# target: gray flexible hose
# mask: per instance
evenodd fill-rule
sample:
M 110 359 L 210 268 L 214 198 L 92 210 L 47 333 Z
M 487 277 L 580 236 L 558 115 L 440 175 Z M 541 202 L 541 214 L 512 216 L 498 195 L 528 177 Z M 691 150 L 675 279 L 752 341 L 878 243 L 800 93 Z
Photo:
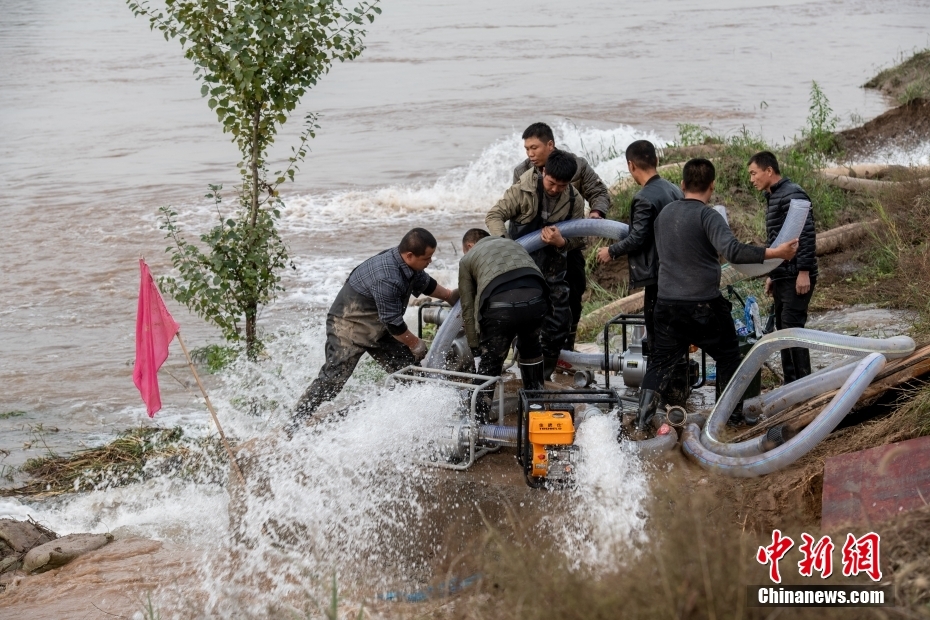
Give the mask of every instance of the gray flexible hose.
M 678 442 L 678 434 L 674 430 L 663 435 L 657 435 L 652 438 L 638 441 L 628 440 L 621 441 L 621 448 L 625 451 L 643 456 L 653 455 L 671 450 L 675 447 Z
M 907 356 L 914 351 L 915 345 L 914 340 L 906 336 L 900 336 L 884 339 L 874 339 L 843 335 L 800 328 L 791 328 L 764 335 L 753 347 L 742 362 L 715 405 L 701 434 L 701 443 L 707 449 L 720 455 L 733 456 L 747 456 L 761 454 L 762 444 L 757 440 L 731 444 L 723 442 L 719 438 L 726 425 L 730 415 L 758 370 L 770 355 L 783 349 L 799 346 L 842 354 L 859 356 L 872 353 L 880 353 L 889 359 Z
M 807 218 L 811 205 L 809 201 L 797 199 L 791 199 L 788 212 L 779 234 L 769 246 L 773 248 L 792 240 L 799 238 Z M 783 259 L 773 258 L 758 264 L 731 264 L 735 269 L 744 275 L 751 277 L 758 277 L 767 274 L 783 263 Z
M 856 365 L 856 360 L 835 368 L 825 369 L 787 384 L 754 398 L 746 399 L 743 404 L 743 412 L 747 417 L 751 416 L 763 419 L 771 417 L 795 405 L 811 400 L 819 395 L 839 388 L 853 371 Z
M 699 437 L 700 431 L 696 424 L 689 424 L 685 427 L 682 448 L 686 455 L 705 469 L 733 477 L 753 477 L 768 474 L 788 466 L 807 453 L 832 432 L 848 413 L 868 386 L 885 366 L 886 358 L 878 353 L 872 353 L 858 363 L 855 369 L 836 395 L 811 424 L 797 435 L 783 444 L 763 454 L 738 457 L 718 454 L 705 447 Z
M 431 348 L 422 364 L 426 368 L 445 369 L 449 349 L 462 327 L 461 305 L 458 301 L 438 329 Z M 583 220 L 571 220 L 554 224 L 565 238 L 587 237 L 591 236 L 607 238 L 618 240 L 627 236 L 629 228 L 626 224 L 610 220 L 596 219 L 585 219 Z M 541 230 L 524 236 L 517 240 L 528 252 L 533 252 L 545 246 L 541 239 Z

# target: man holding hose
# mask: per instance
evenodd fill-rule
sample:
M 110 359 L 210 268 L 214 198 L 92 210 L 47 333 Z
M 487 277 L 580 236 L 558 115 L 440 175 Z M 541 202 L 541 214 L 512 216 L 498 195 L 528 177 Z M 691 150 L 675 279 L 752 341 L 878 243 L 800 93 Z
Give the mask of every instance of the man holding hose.
M 642 430 L 656 410 L 655 392 L 666 388 L 676 363 L 686 355 L 689 345 L 698 346 L 715 360 L 717 369 L 717 392 L 721 394 L 741 361 L 737 336 L 731 314 L 731 304 L 720 293 L 721 268 L 718 255 L 722 254 L 730 263 L 761 263 L 770 258 L 792 259 L 797 251 L 798 239 L 793 240 L 771 249 L 739 243 L 722 216 L 707 205 L 715 188 L 715 168 L 708 159 L 691 159 L 683 168 L 682 188 L 685 198 L 666 205 L 655 221 L 655 238 L 659 264 L 657 301 L 655 306 L 653 348 L 642 387 L 636 428 Z
M 420 361 L 427 355 L 426 343 L 408 330 L 403 316 L 411 296 L 430 295 L 455 305 L 459 291 L 446 289 L 425 272 L 430 263 L 437 244 L 435 237 L 424 228 L 414 228 L 405 234 L 398 246 L 385 250 L 363 262 L 352 271 L 329 310 L 326 325 L 325 362 L 316 378 L 297 403 L 290 423 L 285 430 L 291 437 L 306 419 L 312 416 L 320 404 L 336 397 L 351 376 L 361 357 L 368 352 L 389 374 Z
M 803 230 L 800 235 L 797 255 L 771 272 L 765 283 L 766 293 L 774 298 L 776 328 L 805 327 L 809 306 L 817 280 L 816 236 L 813 209 L 809 209 Z M 751 182 L 767 198 L 766 224 L 768 244 L 772 243 L 779 233 L 786 219 L 791 200 L 796 199 L 811 202 L 810 198 L 800 186 L 781 176 L 778 162 L 774 154 L 768 151 L 762 151 L 752 156 L 747 164 Z M 782 367 L 786 384 L 811 374 L 810 350 L 802 346 L 781 350 Z
M 544 319 L 540 337 L 544 360 L 544 375 L 547 380 L 556 367 L 560 353 L 567 340 L 571 328 L 572 316 L 569 303 L 570 287 L 567 280 L 568 256 L 571 251 L 583 247 L 584 241 L 579 238 L 565 239 L 553 224 L 569 220 L 584 218 L 584 200 L 570 183 L 578 170 L 575 155 L 555 149 L 548 156 L 542 173 L 535 168 L 528 169 L 488 213 L 485 222 L 491 235 L 515 240 L 525 235 L 539 231 L 545 247 L 530 253 L 545 278 L 548 287 L 549 309 Z
M 574 158 L 577 166 L 570 183 L 590 207 L 590 218 L 606 219 L 610 204 L 610 198 L 607 186 L 584 158 L 568 153 Z M 556 149 L 553 130 L 546 123 L 536 122 L 527 127 L 522 135 L 523 143 L 528 158 L 515 167 L 513 174 L 513 184 L 518 184 L 523 174 L 532 168 L 541 174 L 549 156 Z M 582 299 L 587 285 L 584 253 L 580 247 L 568 252 L 566 277 L 569 287 L 569 306 L 572 316 L 569 334 L 563 348 L 567 350 L 574 350 L 577 326 L 581 317 Z
M 528 390 L 544 390 L 543 373 L 543 358 L 539 340 L 540 329 L 548 309 L 548 293 L 545 279 L 534 261 L 521 245 L 512 240 L 494 237 L 482 229 L 469 229 L 461 240 L 464 256 L 459 263 L 458 289 L 460 293 L 462 319 L 469 346 L 479 359 L 478 374 L 488 376 L 499 376 L 510 346 L 515 339 L 520 360 L 519 366 L 524 388 Z M 493 388 L 478 401 L 479 416 L 488 416 Z

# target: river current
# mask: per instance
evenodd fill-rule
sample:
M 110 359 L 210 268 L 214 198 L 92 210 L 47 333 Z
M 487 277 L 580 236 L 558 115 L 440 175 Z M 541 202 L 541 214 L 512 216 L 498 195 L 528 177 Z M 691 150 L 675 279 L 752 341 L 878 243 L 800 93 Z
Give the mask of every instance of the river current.
M 554 125 L 558 145 L 588 157 L 608 184 L 626 172 L 617 155 L 633 140 L 645 137 L 663 145 L 676 139 L 678 123 L 693 123 L 722 134 L 746 129 L 785 143 L 805 125 L 811 80 L 817 80 L 844 126 L 881 114 L 891 103 L 860 86 L 881 67 L 929 42 L 930 4 L 915 0 L 746 2 L 681 0 L 651 3 L 597 0 L 580 3 L 411 0 L 383 2 L 383 13 L 369 29 L 367 48 L 359 60 L 333 67 L 279 135 L 273 155 L 280 160 L 295 142 L 303 112 L 319 112 L 321 127 L 295 183 L 285 187 L 282 231 L 297 269 L 286 276 L 287 291 L 261 316 L 261 327 L 275 339 L 279 363 L 273 371 L 239 367 L 209 379 L 231 434 L 245 440 L 275 428 L 322 362 L 322 316 L 342 282 L 356 263 L 391 245 L 411 226 L 425 226 L 441 240 L 431 272 L 443 284 L 454 285 L 460 234 L 483 221 L 484 214 L 509 184 L 512 167 L 523 158 L 519 132 L 537 119 Z M 176 344 L 161 376 L 165 409 L 150 423 L 131 379 L 139 256 L 145 256 L 156 275 L 171 272 L 156 214 L 159 206 L 172 204 L 191 235 L 211 226 L 216 213 L 204 195 L 208 183 L 235 184 L 237 153 L 206 104 L 176 41 L 167 42 L 116 0 L 80 2 L 0 0 L 0 214 L 3 220 L 0 273 L 0 415 L 0 447 L 3 466 L 17 466 L 30 457 L 100 444 L 122 429 L 142 424 L 181 425 L 194 435 L 210 429 Z M 157 524 L 176 504 L 209 515 L 226 510 L 222 492 L 198 490 L 175 493 L 163 490 L 152 503 L 128 502 L 105 527 L 122 524 L 141 534 L 171 538 L 171 530 Z M 57 531 L 101 530 L 90 496 L 43 513 Z M 169 306 L 192 348 L 220 341 L 216 332 L 169 299 Z M 235 407 L 236 399 L 257 395 L 282 402 L 278 410 L 257 418 Z M 208 518 L 181 537 L 199 539 L 220 525 Z M 25 514 L 23 504 L 0 501 L 0 514 Z

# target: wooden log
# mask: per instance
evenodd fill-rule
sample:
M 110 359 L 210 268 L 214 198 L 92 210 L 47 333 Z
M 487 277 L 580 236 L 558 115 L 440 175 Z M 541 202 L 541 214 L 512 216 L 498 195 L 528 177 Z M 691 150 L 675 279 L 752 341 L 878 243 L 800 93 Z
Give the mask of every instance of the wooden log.
M 849 191 L 860 191 L 868 193 L 876 193 L 888 189 L 896 184 L 892 182 L 858 178 L 826 172 L 820 172 L 819 176 L 830 184 Z

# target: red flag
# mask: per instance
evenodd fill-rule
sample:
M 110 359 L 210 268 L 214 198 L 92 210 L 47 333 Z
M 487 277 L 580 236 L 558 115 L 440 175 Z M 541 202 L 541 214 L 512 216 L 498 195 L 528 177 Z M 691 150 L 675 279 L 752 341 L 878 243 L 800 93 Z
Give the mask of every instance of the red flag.
M 169 344 L 179 330 L 179 326 L 174 320 L 168 311 L 146 263 L 140 258 L 141 279 L 137 314 L 136 337 L 136 355 L 133 373 L 133 380 L 147 406 L 148 415 L 152 418 L 161 407 L 160 395 L 157 374 L 159 369 L 167 358 Z

